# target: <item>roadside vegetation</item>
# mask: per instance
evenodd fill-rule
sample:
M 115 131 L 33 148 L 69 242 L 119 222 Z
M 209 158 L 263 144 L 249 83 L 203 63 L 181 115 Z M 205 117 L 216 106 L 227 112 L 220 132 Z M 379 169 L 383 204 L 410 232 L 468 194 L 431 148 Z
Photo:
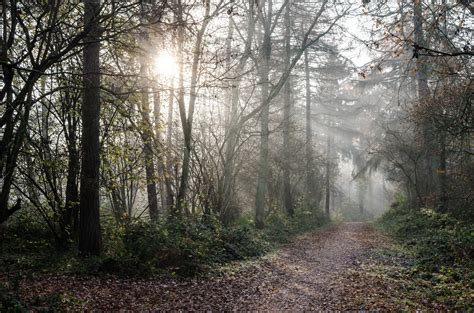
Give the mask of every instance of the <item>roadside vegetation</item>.
M 441 213 L 429 208 L 415 209 L 409 206 L 403 198 L 399 198 L 395 204 L 382 217 L 378 223 L 378 227 L 397 240 L 398 248 L 391 251 L 382 251 L 382 255 L 392 254 L 403 260 L 403 270 L 414 285 L 419 286 L 413 291 L 422 292 L 427 299 L 447 304 L 451 307 L 469 310 L 474 302 L 474 250 L 474 226 L 472 213 L 468 210 L 453 211 L 449 213 Z
M 12 220 L 0 247 L 0 266 L 3 270 L 0 279 L 0 310 L 20 310 L 25 308 L 16 294 L 19 280 L 36 274 L 75 275 L 91 275 L 96 276 L 117 275 L 121 277 L 148 277 L 153 276 L 183 278 L 193 276 L 210 275 L 224 265 L 261 256 L 273 250 L 297 235 L 316 229 L 328 223 L 323 215 L 297 209 L 293 218 L 289 219 L 281 214 L 275 214 L 268 217 L 267 227 L 262 230 L 256 229 L 251 217 L 243 217 L 234 224 L 227 226 L 212 218 L 200 219 L 186 218 L 179 222 L 163 220 L 157 223 L 131 220 L 118 224 L 111 218 L 104 218 L 104 255 L 85 258 L 79 257 L 77 251 L 72 250 L 60 251 L 55 245 L 55 240 L 38 219 L 19 214 Z M 65 299 L 39 299 L 52 307 L 58 307 Z
M 297 210 L 293 218 L 289 219 L 280 213 L 269 216 L 267 227 L 262 230 L 256 229 L 250 217 L 243 217 L 234 224 L 227 226 L 212 218 L 203 219 L 187 218 L 180 221 L 170 221 L 164 220 L 156 223 L 139 220 L 128 220 L 118 225 L 113 219 L 105 219 L 104 228 L 104 254 L 99 257 L 80 258 L 74 250 L 61 251 L 56 248 L 54 239 L 45 229 L 41 222 L 24 216 L 20 214 L 12 221 L 1 245 L 1 266 L 8 272 L 13 271 L 17 274 L 23 271 L 35 270 L 65 273 L 76 273 L 91 274 L 112 273 L 128 275 L 142 275 L 159 274 L 183 276 L 194 275 L 208 271 L 214 266 L 260 256 L 299 234 L 313 230 L 327 223 L 323 214 L 318 214 L 307 211 Z

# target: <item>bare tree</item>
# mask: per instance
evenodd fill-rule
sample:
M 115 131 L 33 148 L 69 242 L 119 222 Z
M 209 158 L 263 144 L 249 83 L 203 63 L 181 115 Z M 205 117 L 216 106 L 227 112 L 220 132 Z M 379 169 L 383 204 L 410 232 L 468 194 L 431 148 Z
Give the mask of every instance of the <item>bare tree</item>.
M 182 166 L 179 186 L 176 201 L 176 209 L 178 213 L 184 210 L 187 212 L 186 201 L 186 194 L 188 186 L 192 148 L 192 132 L 198 85 L 200 57 L 202 52 L 203 40 L 207 28 L 210 22 L 222 9 L 224 1 L 220 0 L 211 12 L 211 0 L 204 1 L 204 12 L 202 22 L 197 32 L 192 53 L 193 57 L 191 67 L 190 80 L 189 99 L 186 107 L 185 103 L 184 88 L 184 79 L 183 49 L 185 29 L 183 22 L 184 6 L 180 0 L 178 0 L 178 12 L 177 21 L 179 25 L 177 46 L 180 57 L 179 84 L 179 88 L 178 103 L 184 139 L 184 146 Z

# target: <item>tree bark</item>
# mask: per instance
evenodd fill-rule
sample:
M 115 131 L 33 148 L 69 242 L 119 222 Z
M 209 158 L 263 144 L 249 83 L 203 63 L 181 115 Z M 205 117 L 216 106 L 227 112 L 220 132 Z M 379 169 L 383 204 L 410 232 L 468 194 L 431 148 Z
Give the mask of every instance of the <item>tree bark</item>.
M 158 205 L 158 197 L 156 183 L 156 176 L 154 154 L 154 138 L 153 127 L 150 118 L 151 111 L 150 106 L 149 87 L 147 82 L 148 68 L 148 61 L 147 57 L 149 42 L 148 34 L 146 29 L 141 31 L 140 42 L 142 51 L 139 57 L 140 65 L 141 92 L 140 107 L 140 111 L 142 118 L 142 126 L 140 131 L 143 142 L 143 146 L 145 167 L 145 172 L 147 195 L 149 216 L 150 216 L 151 221 L 157 221 L 159 212 Z M 146 23 L 145 7 L 142 2 L 141 13 L 141 18 L 144 24 Z
M 68 126 L 67 136 L 68 158 L 66 189 L 66 195 L 64 210 L 64 221 L 63 221 L 65 229 L 70 231 L 69 237 L 73 238 L 77 236 L 78 226 L 79 200 L 78 180 L 80 172 L 80 157 L 77 145 L 77 129 L 78 119 L 75 115 L 76 111 L 69 108 L 67 115 L 68 115 Z
M 227 103 L 225 121 L 226 126 L 225 131 L 224 156 L 223 161 L 222 182 L 219 186 L 218 192 L 219 200 L 220 220 L 225 224 L 229 224 L 233 216 L 233 212 L 231 210 L 234 194 L 234 184 L 235 149 L 237 144 L 238 133 L 238 129 L 235 128 L 236 124 L 238 101 L 239 94 L 238 85 L 240 78 L 230 80 L 228 88 Z M 231 67 L 232 53 L 232 45 L 234 29 L 234 26 L 231 14 L 228 19 L 228 33 L 226 41 L 226 51 L 227 67 L 230 71 Z M 240 71 L 236 74 L 240 76 Z
M 169 213 L 174 205 L 174 194 L 172 181 L 173 167 L 172 143 L 173 121 L 173 112 L 175 92 L 174 89 L 174 77 L 172 78 L 170 86 L 168 106 L 167 119 L 166 145 L 167 149 L 166 154 L 165 176 L 166 192 L 166 207 Z
M 83 84 L 84 88 L 82 112 L 82 164 L 81 171 L 80 204 L 79 243 L 79 251 L 84 255 L 99 255 L 102 251 L 102 242 L 100 222 L 99 178 L 100 164 L 100 143 L 99 139 L 100 133 L 100 62 L 99 58 L 100 46 L 100 28 L 99 24 L 100 4 L 99 0 L 84 0 L 84 20 L 85 28 L 88 33 L 85 39 Z
M 430 92 L 428 84 L 428 77 L 427 60 L 420 53 L 421 49 L 418 47 L 426 47 L 425 43 L 423 27 L 423 15 L 422 0 L 413 0 L 414 10 L 413 8 L 414 36 L 414 47 L 415 45 L 414 55 L 416 59 L 416 76 L 418 96 L 419 101 L 423 102 L 428 100 Z M 429 117 L 422 120 L 422 129 L 424 156 L 424 180 L 425 184 L 423 192 L 424 197 L 427 197 L 436 191 L 437 182 L 433 171 L 437 168 L 436 159 L 434 153 L 437 149 L 435 142 L 433 123 Z
M 262 108 L 260 114 L 260 145 L 259 150 L 258 173 L 256 197 L 255 222 L 257 228 L 263 228 L 264 224 L 266 201 L 268 186 L 268 178 L 269 166 L 268 162 L 269 146 L 269 105 L 265 105 L 265 102 L 268 101 L 269 95 L 269 67 L 271 52 L 271 35 L 270 31 L 271 24 L 272 0 L 268 0 L 268 14 L 263 26 L 263 35 L 261 55 L 260 59 L 262 63 L 259 70 L 261 89 L 261 103 Z
M 305 131 L 306 139 L 305 148 L 306 170 L 305 200 L 306 206 L 314 211 L 319 208 L 319 203 L 317 195 L 315 176 L 315 169 L 313 157 L 313 138 L 311 120 L 312 109 L 311 107 L 312 103 L 311 95 L 310 74 L 308 52 L 309 51 L 305 50 L 304 55 L 305 79 L 306 96 L 305 117 Z
M 447 187 L 448 186 L 447 179 L 447 165 L 446 132 L 443 130 L 441 130 L 440 139 L 439 145 L 441 150 L 440 153 L 440 162 L 438 172 L 439 186 L 438 207 L 438 211 L 443 213 L 447 211 L 447 202 L 448 198 Z
M 151 221 L 157 221 L 159 213 L 156 183 L 156 178 L 154 157 L 153 148 L 153 134 L 152 127 L 149 115 L 150 115 L 150 110 L 148 93 L 146 88 L 143 89 L 141 99 L 141 109 L 143 126 L 142 133 L 142 138 L 144 146 L 144 153 L 145 171 L 147 191 L 147 196 L 149 213 Z
M 178 26 L 177 47 L 179 58 L 178 88 L 178 105 L 183 133 L 184 135 L 186 133 L 187 123 L 185 104 L 184 75 L 184 34 L 183 5 L 181 0 L 177 0 L 177 18 Z M 187 180 L 189 161 L 184 159 L 189 158 L 188 149 L 184 147 L 182 171 L 178 187 L 176 202 L 173 208 L 171 216 L 175 216 L 181 214 L 185 195 Z M 186 143 L 186 136 L 185 138 L 185 145 Z
M 330 216 L 330 209 L 331 189 L 331 180 L 330 182 L 331 171 L 330 167 L 331 167 L 330 161 L 331 153 L 331 137 L 329 133 L 329 126 L 328 129 L 327 147 L 326 164 L 326 171 L 325 192 L 325 210 L 326 216 L 329 220 Z
M 247 36 L 245 40 L 245 48 L 238 65 L 233 75 L 235 78 L 231 82 L 229 100 L 229 107 L 225 135 L 225 152 L 223 162 L 223 170 L 222 179 L 223 183 L 219 185 L 218 193 L 220 198 L 219 202 L 221 209 L 221 221 L 226 224 L 231 222 L 232 219 L 236 217 L 236 212 L 232 210 L 232 206 L 234 198 L 235 170 L 235 160 L 237 152 L 238 140 L 240 131 L 239 122 L 239 102 L 240 84 L 246 63 L 251 54 L 251 49 L 255 30 L 254 3 L 252 0 L 249 4 L 247 27 Z M 230 61 L 231 57 L 231 44 L 234 28 L 233 16 L 229 16 L 229 28 L 227 48 L 227 56 Z M 229 68 L 231 67 L 229 61 Z
M 294 212 L 293 201 L 291 192 L 290 161 L 290 125 L 291 109 L 292 105 L 291 100 L 291 76 L 289 76 L 284 85 L 284 105 L 283 128 L 283 196 L 283 204 L 286 212 L 289 216 L 293 216 Z M 290 68 L 291 56 L 290 29 L 291 25 L 290 18 L 290 1 L 286 6 L 284 21 L 285 23 L 285 68 Z
M 189 98 L 187 114 L 185 109 L 184 98 L 182 65 L 181 64 L 180 77 L 180 95 L 179 99 L 180 115 L 182 124 L 184 140 L 184 151 L 183 156 L 182 169 L 176 203 L 179 211 L 184 210 L 188 212 L 186 201 L 186 195 L 188 187 L 188 182 L 190 167 L 192 144 L 192 131 L 194 115 L 195 103 L 197 98 L 198 70 L 201 55 L 203 38 L 208 25 L 210 21 L 210 0 L 204 1 L 205 11 L 203 23 L 197 34 L 196 40 L 193 51 L 193 59 L 191 71 L 190 86 L 190 96 Z M 183 27 L 181 27 L 178 42 L 178 48 L 182 54 L 184 31 Z M 179 18 L 182 22 L 182 11 Z M 181 2 L 178 6 L 182 7 Z

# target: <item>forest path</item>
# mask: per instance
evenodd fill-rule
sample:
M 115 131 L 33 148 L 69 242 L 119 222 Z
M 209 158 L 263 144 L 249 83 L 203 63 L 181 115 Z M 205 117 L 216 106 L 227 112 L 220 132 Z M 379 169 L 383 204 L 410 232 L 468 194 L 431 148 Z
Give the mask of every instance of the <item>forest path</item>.
M 106 310 L 208 310 L 263 310 L 267 311 L 296 310 L 306 310 L 415 309 L 440 308 L 424 300 L 419 301 L 408 276 L 400 271 L 402 259 L 376 252 L 382 249 L 390 249 L 391 244 L 389 240 L 366 223 L 343 223 L 301 236 L 274 253 L 260 260 L 235 264 L 223 270 L 221 274 L 208 278 L 198 278 L 182 281 L 172 279 L 152 278 L 148 279 L 124 278 L 113 276 L 100 277 L 66 276 L 42 276 L 28 279 L 20 284 L 20 291 L 23 299 L 34 305 L 34 297 L 62 294 L 65 299 L 73 299 L 65 306 L 75 309 L 84 308 Z

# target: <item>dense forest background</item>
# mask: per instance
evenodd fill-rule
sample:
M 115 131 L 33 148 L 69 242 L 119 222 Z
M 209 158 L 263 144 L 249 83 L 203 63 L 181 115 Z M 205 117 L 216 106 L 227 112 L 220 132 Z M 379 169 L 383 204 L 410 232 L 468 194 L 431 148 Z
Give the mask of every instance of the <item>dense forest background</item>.
M 336 221 L 370 221 L 382 216 L 382 227 L 417 248 L 432 264 L 445 264 L 460 276 L 472 263 L 474 184 L 474 136 L 472 102 L 472 43 L 474 6 L 469 1 L 427 0 L 369 1 L 307 0 L 161 0 L 87 0 L 81 1 L 3 0 L 1 5 L 0 58 L 2 70 L 0 117 L 0 249 L 5 272 L 21 268 L 46 268 L 72 271 L 156 274 L 165 270 L 185 275 L 201 272 L 205 266 L 263 255 L 276 242 L 287 242 L 290 237 Z

